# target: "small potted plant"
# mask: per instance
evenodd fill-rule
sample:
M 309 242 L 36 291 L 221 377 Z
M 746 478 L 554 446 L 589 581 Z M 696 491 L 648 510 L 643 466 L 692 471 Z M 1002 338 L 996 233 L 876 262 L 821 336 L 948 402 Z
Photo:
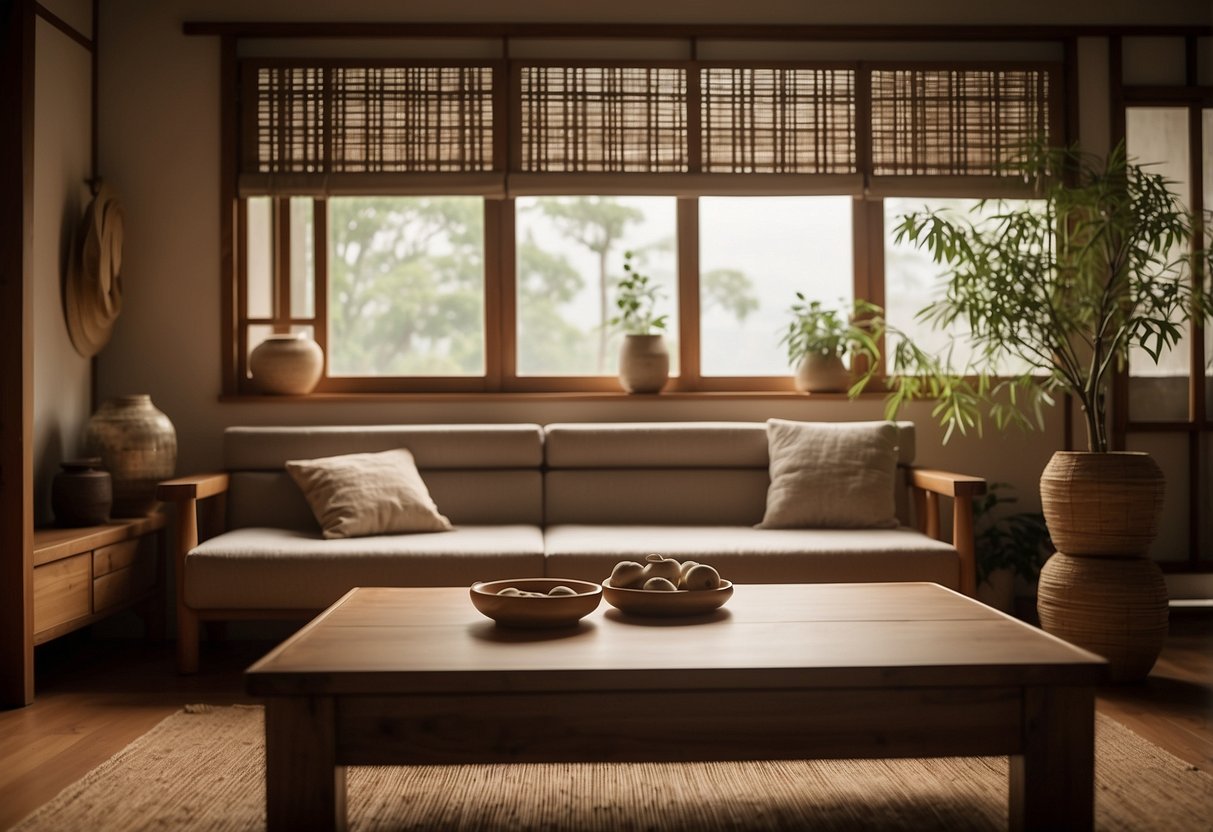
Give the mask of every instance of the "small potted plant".
M 623 331 L 624 337 L 619 360 L 619 377 L 622 386 L 627 393 L 658 393 L 667 382 L 669 373 L 669 354 L 662 333 L 665 328 L 668 315 L 655 312 L 663 294 L 660 287 L 633 265 L 634 253 L 628 250 L 624 255 L 624 277 L 618 282 L 615 303 L 618 313 L 610 319 L 610 325 Z
M 799 391 L 808 393 L 849 391 L 855 395 L 864 387 L 879 365 L 878 339 L 885 328 L 880 308 L 862 300 L 856 300 L 850 314 L 825 306 L 821 301 L 807 299 L 803 293 L 796 292 L 797 301 L 789 309 L 792 317 L 780 342 L 786 349 L 790 366 L 796 368 L 795 385 Z M 843 359 L 849 354 L 852 358 L 864 355 L 867 367 L 859 378 L 853 382 L 851 371 L 857 368 L 853 360 L 849 371 Z
M 1017 497 L 1005 495 L 1012 488 L 1006 483 L 992 483 L 985 495 L 973 499 L 977 589 L 977 598 L 1003 612 L 1014 613 L 1014 583 L 1017 578 L 1035 584 L 1041 567 L 1053 550 L 1043 514 L 1039 512 L 1024 512 L 996 515 L 998 507 L 1017 503 Z

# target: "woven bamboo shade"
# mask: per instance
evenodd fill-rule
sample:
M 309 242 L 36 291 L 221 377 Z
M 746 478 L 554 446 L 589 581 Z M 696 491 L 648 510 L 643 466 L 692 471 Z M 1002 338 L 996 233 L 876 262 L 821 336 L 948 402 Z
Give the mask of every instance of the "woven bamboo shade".
M 1157 564 L 1145 558 L 1105 558 L 1073 557 L 1060 553 L 1052 556 L 1041 570 L 1038 593 L 1038 609 L 1042 627 L 1050 633 L 1105 657 L 1110 663 L 1110 678 L 1121 681 L 1143 679 L 1149 672 L 1161 651 L 1168 629 L 1168 600 L 1164 577 Z
M 990 69 L 898 69 L 873 69 L 870 77 L 872 165 L 873 175 L 921 175 L 994 176 L 1007 174 L 1006 168 L 1025 144 L 1049 138 L 1051 78 L 1046 69 L 1024 68 Z
M 243 65 L 241 174 L 312 175 L 386 173 L 474 173 L 493 170 L 493 114 L 494 70 L 488 66 L 311 64 L 261 64 L 247 60 Z
M 855 74 L 853 69 L 773 68 L 752 67 L 708 67 L 700 72 L 702 143 L 702 169 L 709 173 L 792 173 L 841 174 L 857 172 Z
M 689 170 L 688 153 L 687 70 L 681 67 L 589 66 L 553 66 L 527 65 L 520 68 L 518 92 L 520 111 L 519 136 L 520 170 L 527 173 L 682 172 Z

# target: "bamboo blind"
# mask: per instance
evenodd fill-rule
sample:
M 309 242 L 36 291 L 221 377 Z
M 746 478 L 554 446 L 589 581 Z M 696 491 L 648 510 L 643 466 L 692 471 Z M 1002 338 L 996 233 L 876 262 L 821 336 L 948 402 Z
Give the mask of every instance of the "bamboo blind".
M 1008 167 L 1025 144 L 1049 138 L 1050 73 L 1043 69 L 948 69 L 873 69 L 871 73 L 871 112 L 872 174 L 879 175 L 1006 176 Z
M 702 170 L 715 173 L 794 173 L 831 174 L 857 172 L 855 70 L 849 69 L 711 67 L 703 69 L 700 77 L 702 141 Z
M 589 173 L 620 172 L 659 173 L 682 172 L 689 170 L 687 69 L 680 67 L 586 66 L 554 66 L 528 65 L 520 68 L 518 91 L 520 110 L 520 170 L 529 173 Z
M 242 173 L 275 174 L 304 174 L 481 172 L 493 169 L 493 69 L 486 66 L 318 65 L 247 65 L 243 109 Z

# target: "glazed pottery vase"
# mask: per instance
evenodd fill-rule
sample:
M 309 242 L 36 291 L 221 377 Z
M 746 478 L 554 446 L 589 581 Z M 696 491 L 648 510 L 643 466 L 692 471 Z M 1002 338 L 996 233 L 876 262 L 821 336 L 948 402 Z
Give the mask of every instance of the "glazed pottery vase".
M 1135 452 L 1056 452 L 1040 478 L 1042 509 L 1056 552 L 1041 569 L 1037 606 L 1043 630 L 1100 655 L 1109 660 L 1109 677 L 1115 681 L 1135 681 L 1145 678 L 1160 653 L 1168 628 L 1168 596 L 1161 570 L 1148 556 L 1161 512 L 1165 480 L 1156 462 L 1147 454 Z
M 176 464 L 177 444 L 175 429 L 166 415 L 153 406 L 149 394 L 138 394 L 118 397 L 105 402 L 90 419 L 85 430 L 85 453 L 99 457 L 112 478 L 113 502 L 111 513 L 113 517 L 144 517 L 158 506 L 155 494 L 157 483 L 173 476 Z
M 249 369 L 254 383 L 262 392 L 279 395 L 306 395 L 315 388 L 323 372 L 324 360 L 323 351 L 315 341 L 304 334 L 271 334 L 253 350 L 249 357 Z
M 658 393 L 668 381 L 669 369 L 669 355 L 663 336 L 659 334 L 627 334 L 621 348 L 619 364 L 619 376 L 622 387 L 627 393 Z
M 795 386 L 798 391 L 808 393 L 831 393 L 846 392 L 850 386 L 850 376 L 841 356 L 816 353 L 810 353 L 804 357 L 798 366 L 794 379 Z
M 56 524 L 63 527 L 79 527 L 104 524 L 109 518 L 113 500 L 112 477 L 102 466 L 102 460 L 98 457 L 61 462 L 61 470 L 53 477 L 51 493 L 51 505 Z

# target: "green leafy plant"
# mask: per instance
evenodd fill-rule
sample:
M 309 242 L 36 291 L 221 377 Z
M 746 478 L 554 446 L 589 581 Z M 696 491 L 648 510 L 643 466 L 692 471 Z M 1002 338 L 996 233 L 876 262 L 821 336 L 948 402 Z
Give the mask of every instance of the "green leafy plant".
M 633 264 L 634 252 L 628 251 L 624 253 L 625 262 L 623 267 L 626 274 L 618 283 L 615 304 L 620 313 L 610 319 L 610 325 L 621 329 L 627 334 L 647 335 L 666 328 L 667 314 L 656 315 L 656 307 L 664 294 L 658 286 L 652 282 L 650 277 L 642 273 Z
M 853 385 L 849 394 L 856 395 L 863 389 L 880 365 L 879 341 L 886 329 L 883 312 L 878 306 L 862 300 L 856 300 L 850 312 L 845 313 L 835 308 L 825 306 L 821 301 L 807 299 L 803 293 L 797 291 L 796 300 L 789 309 L 792 320 L 788 324 L 779 343 L 786 348 L 790 367 L 794 367 L 810 355 L 819 355 L 828 357 L 863 356 L 867 359 L 865 371 Z
M 1043 514 L 1035 511 L 996 516 L 997 507 L 1016 503 L 1018 498 L 1004 495 L 1012 487 L 1006 483 L 992 483 L 985 495 L 973 499 L 975 535 L 976 575 L 978 584 L 985 583 L 991 574 L 1001 569 L 1007 569 L 1017 576 L 1029 581 L 1036 580 L 1039 570 L 1053 550 Z
M 1206 280 L 1211 266 L 1208 252 L 1192 255 L 1193 219 L 1169 188 L 1166 178 L 1127 161 L 1123 143 L 1102 160 L 1074 149 L 1030 147 L 1015 168 L 1043 198 L 1025 208 L 1006 208 L 982 223 L 933 211 L 906 214 L 895 228 L 896 238 L 930 250 L 936 262 L 945 263 L 947 282 L 943 296 L 920 312 L 919 319 L 942 331 L 968 330 L 975 356 L 966 367 L 953 368 L 948 355 L 929 354 L 902 338 L 893 351 L 894 374 L 887 413 L 894 414 L 902 402 L 921 397 L 938 399 L 934 413 L 946 428 L 945 441 L 956 430 L 978 429 L 987 416 L 1000 428 L 1013 424 L 1030 427 L 1042 425 L 1044 408 L 1058 391 L 1074 395 L 1085 415 L 1089 449 L 1107 451 L 1106 394 L 1114 368 L 1125 366 L 1131 348 L 1140 348 L 1155 361 L 1182 338 L 1184 322 L 1208 318 L 1207 291 L 1192 279 L 1194 263 L 1201 262 Z M 998 375 L 1010 358 L 1028 369 L 1009 378 Z

